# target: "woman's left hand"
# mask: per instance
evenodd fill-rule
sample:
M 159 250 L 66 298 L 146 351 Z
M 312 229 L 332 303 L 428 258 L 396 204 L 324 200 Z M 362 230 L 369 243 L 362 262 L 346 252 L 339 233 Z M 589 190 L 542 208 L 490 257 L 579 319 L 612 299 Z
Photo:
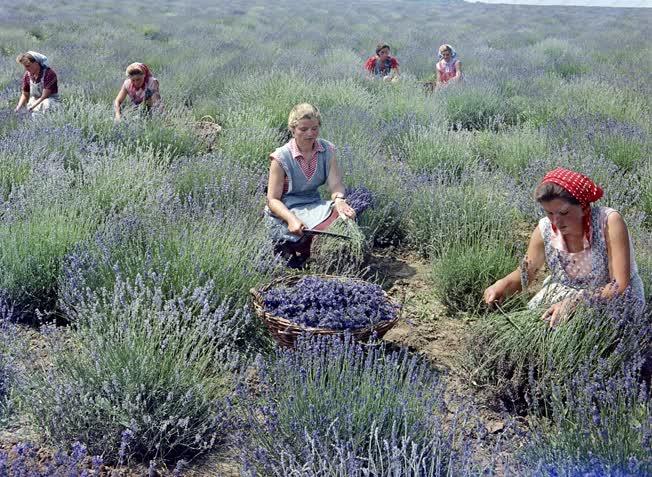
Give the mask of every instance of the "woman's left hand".
M 541 317 L 541 319 L 549 322 L 549 327 L 554 328 L 567 318 L 574 307 L 577 301 L 571 299 L 570 297 L 559 302 L 554 304 L 547 309 L 545 313 Z
M 340 216 L 347 217 L 351 219 L 355 218 L 356 214 L 355 210 L 349 206 L 345 199 L 336 198 L 334 202 L 335 208 Z

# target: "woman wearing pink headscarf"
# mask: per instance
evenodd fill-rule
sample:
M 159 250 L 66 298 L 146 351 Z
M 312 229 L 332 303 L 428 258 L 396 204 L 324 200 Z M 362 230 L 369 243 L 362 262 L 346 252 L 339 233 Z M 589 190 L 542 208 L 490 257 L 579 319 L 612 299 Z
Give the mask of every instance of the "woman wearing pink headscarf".
M 557 168 L 547 173 L 535 191 L 535 198 L 546 213 L 532 233 L 524 265 L 487 288 L 484 293 L 485 302 L 491 305 L 524 288 L 546 262 L 551 273 L 544 282 L 542 290 L 534 296 L 527 306 L 532 309 L 544 305 L 550 306 L 541 317 L 554 327 L 584 294 L 589 293 L 596 297 L 607 300 L 621 294 L 630 287 L 636 312 L 643 312 L 645 305 L 643 284 L 638 272 L 631 241 L 626 224 L 619 213 L 608 207 L 591 205 L 603 196 L 603 190 L 587 177 L 579 173 L 562 168 Z
M 115 121 L 121 120 L 121 105 L 128 95 L 134 107 L 139 107 L 142 103 L 149 110 L 160 105 L 161 98 L 159 90 L 159 83 L 157 79 L 153 77 L 148 67 L 142 63 L 133 63 L 127 67 L 126 72 L 127 77 L 114 101 Z

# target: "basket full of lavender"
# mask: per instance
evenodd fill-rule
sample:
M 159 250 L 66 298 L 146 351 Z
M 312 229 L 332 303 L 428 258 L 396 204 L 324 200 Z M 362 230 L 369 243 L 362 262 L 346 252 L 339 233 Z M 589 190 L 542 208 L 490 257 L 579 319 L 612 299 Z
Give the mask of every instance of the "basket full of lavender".
M 400 306 L 385 293 L 380 286 L 358 279 L 327 275 L 314 275 L 300 276 L 296 275 L 279 278 L 259 290 L 252 289 L 254 309 L 278 342 L 286 346 L 293 346 L 298 336 L 303 333 L 318 335 L 326 335 L 349 334 L 358 341 L 365 341 L 373 335 L 380 338 L 397 323 Z

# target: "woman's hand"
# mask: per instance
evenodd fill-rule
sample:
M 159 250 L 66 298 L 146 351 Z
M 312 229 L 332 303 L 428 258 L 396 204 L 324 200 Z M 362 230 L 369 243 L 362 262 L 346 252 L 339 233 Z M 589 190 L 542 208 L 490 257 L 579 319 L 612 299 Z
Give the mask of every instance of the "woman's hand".
M 288 228 L 289 232 L 295 235 L 302 236 L 303 234 L 303 230 L 307 228 L 305 224 L 295 216 L 288 223 Z
M 505 295 L 505 288 L 501 284 L 500 280 L 495 283 L 487 288 L 484 292 L 483 297 L 486 304 L 490 306 L 500 302 L 504 299 Z
M 541 319 L 549 322 L 549 327 L 554 328 L 567 318 L 569 314 L 575 306 L 576 301 L 570 298 L 568 298 L 554 304 L 547 309 L 545 313 L 541 317 Z
M 355 210 L 347 203 L 345 199 L 341 198 L 336 198 L 334 202 L 336 210 L 340 216 L 349 218 L 354 219 L 356 215 Z

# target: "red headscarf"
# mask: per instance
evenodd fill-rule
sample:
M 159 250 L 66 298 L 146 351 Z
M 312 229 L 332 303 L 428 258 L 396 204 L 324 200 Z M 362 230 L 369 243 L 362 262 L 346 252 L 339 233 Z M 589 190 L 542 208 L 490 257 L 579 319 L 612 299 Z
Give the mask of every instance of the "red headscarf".
M 583 231 L 589 243 L 591 239 L 591 222 L 590 203 L 595 202 L 603 196 L 603 190 L 585 175 L 563 168 L 556 168 L 545 175 L 540 184 L 553 183 L 558 185 L 563 188 L 580 203 L 583 211 Z M 553 230 L 557 232 L 556 228 L 553 224 Z

